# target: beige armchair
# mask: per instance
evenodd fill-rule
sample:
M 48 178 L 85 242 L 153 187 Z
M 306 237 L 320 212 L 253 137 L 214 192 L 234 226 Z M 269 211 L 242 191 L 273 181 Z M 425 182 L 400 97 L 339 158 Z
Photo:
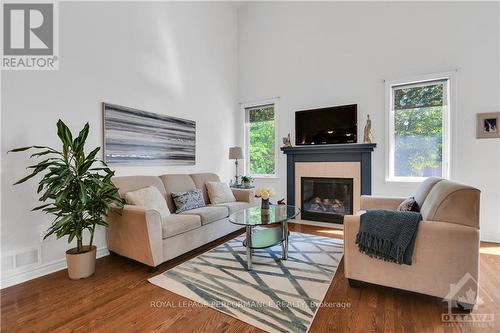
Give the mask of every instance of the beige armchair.
M 360 215 L 369 209 L 382 209 L 395 210 L 405 198 L 361 196 L 361 211 L 352 216 L 344 216 L 345 273 L 351 285 L 357 285 L 356 281 L 361 281 L 448 299 L 457 307 L 471 308 L 475 304 L 475 299 L 458 299 L 463 293 L 453 290 L 452 284 L 457 284 L 465 279 L 470 280 L 468 286 L 477 295 L 478 288 L 479 252 L 479 215 L 480 193 L 478 189 L 455 182 L 432 177 L 423 182 L 414 197 L 421 208 L 422 220 L 419 226 L 413 256 L 413 264 L 409 266 L 396 264 L 369 257 L 359 251 L 355 242 L 360 223 Z

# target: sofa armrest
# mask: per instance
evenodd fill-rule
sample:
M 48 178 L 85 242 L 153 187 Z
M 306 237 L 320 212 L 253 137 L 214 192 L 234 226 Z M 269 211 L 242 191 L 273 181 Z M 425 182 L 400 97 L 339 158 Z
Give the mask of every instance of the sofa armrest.
M 155 210 L 132 205 L 126 205 L 121 209 L 114 208 L 107 217 L 108 226 L 106 234 L 107 242 L 107 246 L 109 250 L 121 255 L 138 261 L 150 266 L 157 266 L 163 261 L 162 238 L 162 230 L 160 214 Z
M 401 202 L 408 198 L 404 197 L 398 197 L 378 196 L 374 196 L 362 195 L 360 201 L 360 206 L 361 210 L 385 209 L 388 210 L 396 210 Z
M 250 203 L 252 202 L 255 195 L 255 194 L 254 190 L 250 189 L 240 189 L 232 188 L 233 195 L 235 196 L 236 200 L 237 201 L 242 202 L 246 202 Z
M 444 298 L 448 295 L 450 284 L 457 284 L 468 272 L 477 282 L 479 267 L 479 230 L 475 228 L 446 222 L 430 221 L 421 221 L 418 228 L 413 257 L 413 262 L 411 266 L 394 264 L 370 257 L 360 252 L 355 242 L 356 236 L 359 230 L 360 222 L 360 215 L 344 216 L 344 250 L 345 274 L 347 278 L 369 282 L 395 288 L 408 290 Z

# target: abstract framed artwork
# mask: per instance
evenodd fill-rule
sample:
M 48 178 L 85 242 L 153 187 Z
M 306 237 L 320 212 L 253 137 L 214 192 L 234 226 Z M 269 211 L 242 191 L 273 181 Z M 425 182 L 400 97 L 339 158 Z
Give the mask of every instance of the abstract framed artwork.
M 487 138 L 500 138 L 500 112 L 493 112 L 489 113 L 478 113 L 477 116 L 476 137 L 480 139 Z
M 196 135 L 196 121 L 178 118 L 102 102 L 103 122 L 104 159 L 107 164 L 120 165 L 150 165 L 154 166 L 163 165 L 195 165 Z

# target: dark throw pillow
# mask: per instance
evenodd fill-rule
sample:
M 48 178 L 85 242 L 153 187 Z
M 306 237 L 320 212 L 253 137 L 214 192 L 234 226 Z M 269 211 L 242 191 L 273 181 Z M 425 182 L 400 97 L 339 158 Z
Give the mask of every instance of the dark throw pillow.
M 172 198 L 176 207 L 176 213 L 179 213 L 197 208 L 204 207 L 205 204 L 202 193 L 200 189 L 197 189 L 184 192 L 175 192 L 171 193 Z
M 420 210 L 420 208 L 414 197 L 411 197 L 406 199 L 398 206 L 397 211 L 408 211 L 419 212 Z

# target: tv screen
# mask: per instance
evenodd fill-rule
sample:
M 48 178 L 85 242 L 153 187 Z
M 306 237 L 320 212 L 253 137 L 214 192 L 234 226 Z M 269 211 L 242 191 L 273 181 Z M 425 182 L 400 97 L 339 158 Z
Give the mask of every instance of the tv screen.
M 295 112 L 295 129 L 296 145 L 309 145 L 328 144 L 353 143 L 357 143 L 357 104 L 348 105 L 309 110 L 299 111 Z

